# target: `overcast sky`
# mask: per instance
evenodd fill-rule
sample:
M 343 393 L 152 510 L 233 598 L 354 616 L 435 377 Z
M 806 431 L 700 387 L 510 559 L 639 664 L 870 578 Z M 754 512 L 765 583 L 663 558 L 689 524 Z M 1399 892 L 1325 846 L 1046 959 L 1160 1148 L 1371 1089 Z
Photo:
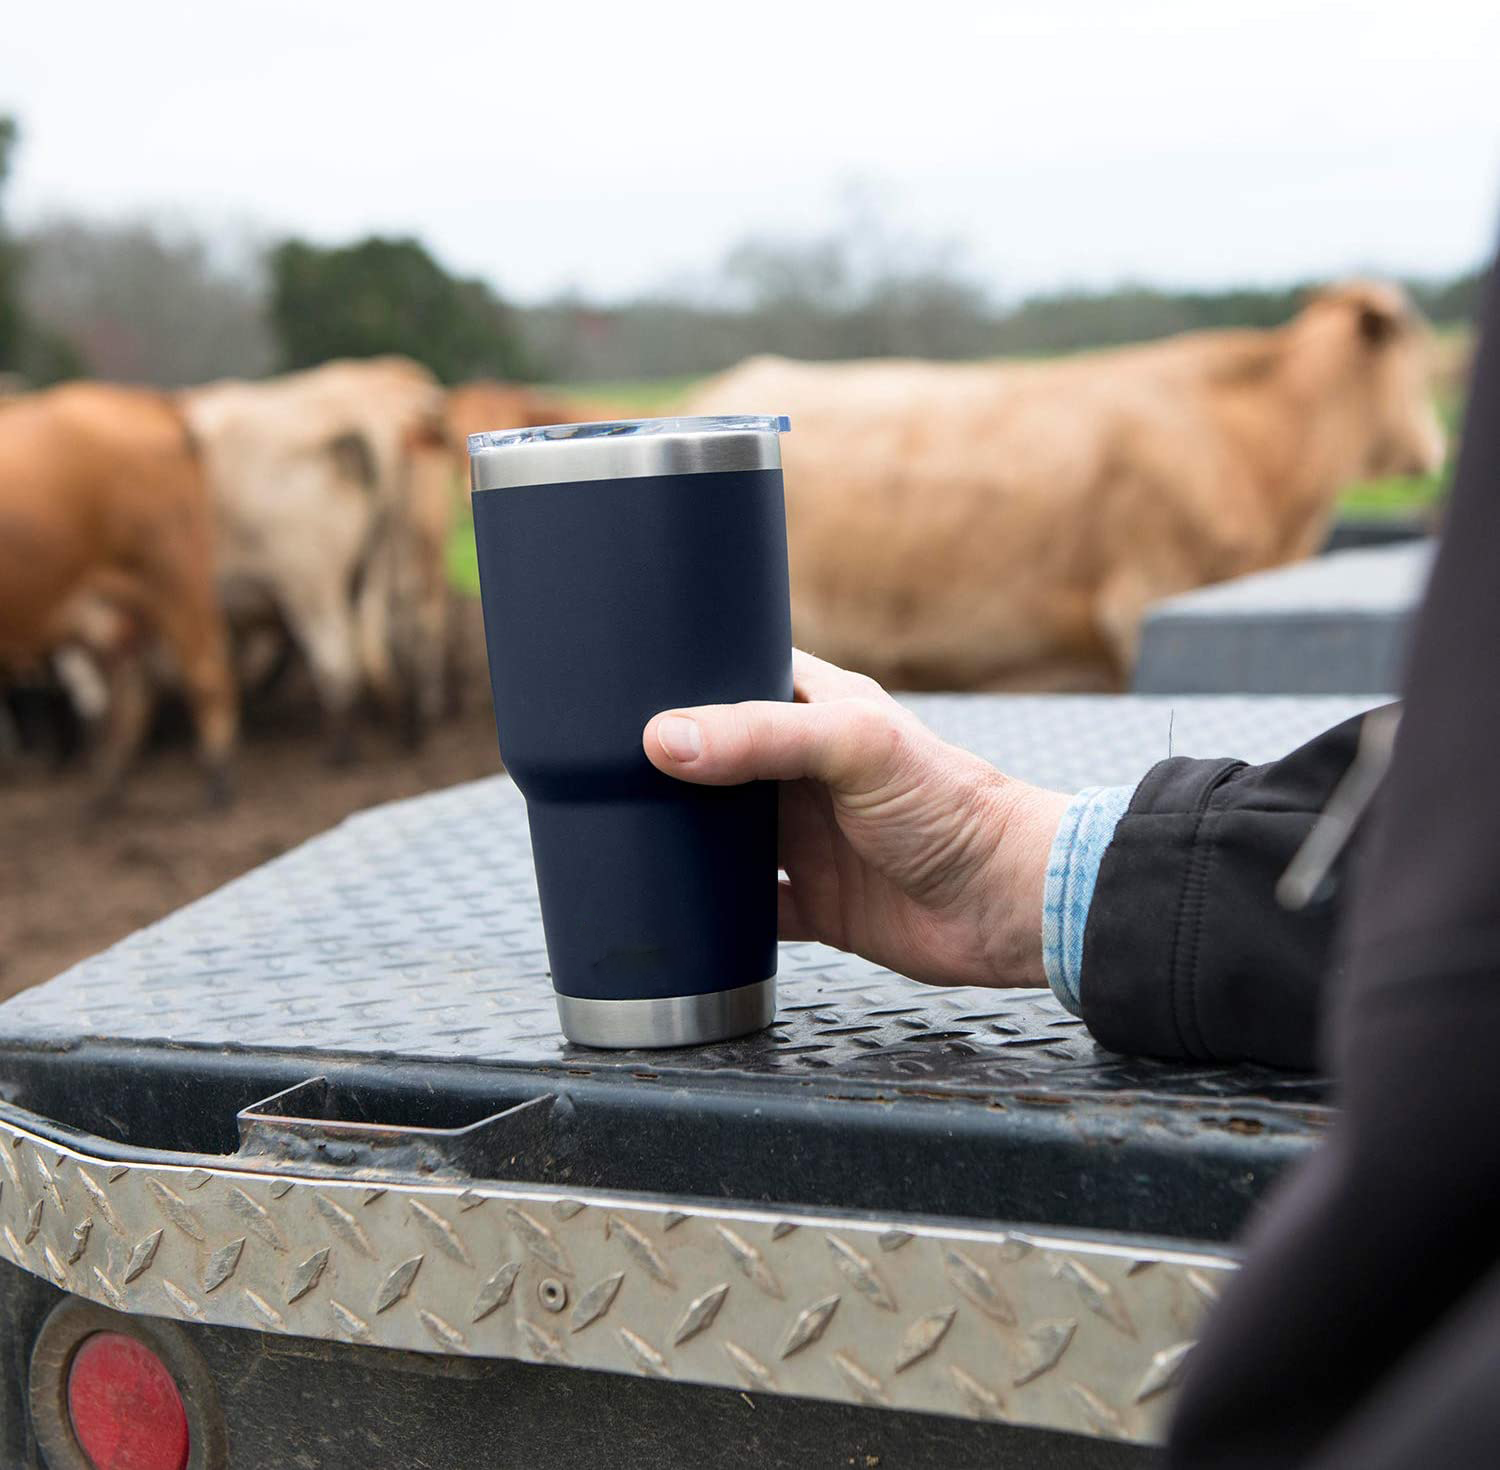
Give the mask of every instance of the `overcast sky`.
M 533 299 L 568 285 L 610 298 L 708 267 L 745 234 L 803 235 L 828 226 L 840 188 L 862 179 L 907 232 L 962 240 L 970 268 L 1003 297 L 1050 286 L 1142 279 L 1183 285 L 1303 278 L 1368 267 L 1435 274 L 1471 266 L 1488 250 L 1500 212 L 1499 3 L 1443 0 L 1292 4 L 1276 0 L 1075 0 L 703 4 L 424 3 L 56 3 L 10 0 L 0 32 L 0 111 L 14 110 L 26 131 L 10 200 L 20 225 L 56 211 L 111 215 L 158 211 L 335 241 L 371 231 L 418 233 L 450 267 L 486 276 L 512 298 Z

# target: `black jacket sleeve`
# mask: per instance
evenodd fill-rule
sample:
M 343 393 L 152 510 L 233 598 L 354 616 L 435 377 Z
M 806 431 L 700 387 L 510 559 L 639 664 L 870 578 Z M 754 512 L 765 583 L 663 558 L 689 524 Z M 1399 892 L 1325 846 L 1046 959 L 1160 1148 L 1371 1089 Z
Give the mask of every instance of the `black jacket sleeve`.
M 1141 781 L 1102 861 L 1085 931 L 1081 992 L 1084 1019 L 1095 1039 L 1114 1050 L 1173 1058 L 1258 1061 L 1297 1068 L 1314 1066 L 1321 997 L 1328 974 L 1345 853 L 1317 902 L 1295 913 L 1278 906 L 1274 887 L 1353 759 L 1363 717 L 1356 717 L 1317 737 L 1281 760 L 1257 766 L 1227 760 L 1167 759 Z

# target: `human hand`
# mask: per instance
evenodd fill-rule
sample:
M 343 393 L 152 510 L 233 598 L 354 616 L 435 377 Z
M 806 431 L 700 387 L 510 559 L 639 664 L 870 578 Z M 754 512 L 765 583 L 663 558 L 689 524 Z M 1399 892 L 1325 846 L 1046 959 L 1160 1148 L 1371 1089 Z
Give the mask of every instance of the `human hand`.
M 652 718 L 643 734 L 644 751 L 655 767 L 675 778 L 706 785 L 731 785 L 762 778 L 783 782 L 780 803 L 780 936 L 788 940 L 818 940 L 855 953 L 918 980 L 943 985 L 1043 986 L 1041 923 L 1045 871 L 1052 842 L 1069 797 L 1009 778 L 979 757 L 942 741 L 873 681 L 799 651 L 794 654 L 795 703 L 753 702 L 667 711 Z

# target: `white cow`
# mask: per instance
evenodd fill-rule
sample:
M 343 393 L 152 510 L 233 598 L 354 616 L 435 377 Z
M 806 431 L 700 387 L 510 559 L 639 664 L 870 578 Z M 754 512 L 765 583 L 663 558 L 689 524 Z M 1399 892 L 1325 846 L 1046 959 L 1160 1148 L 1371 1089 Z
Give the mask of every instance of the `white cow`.
M 449 605 L 442 558 L 453 506 L 452 461 L 445 437 L 442 392 L 427 370 L 403 358 L 336 362 L 261 382 L 221 382 L 182 395 L 188 420 L 201 446 L 217 515 L 220 592 L 232 627 L 243 631 L 279 619 L 307 658 L 322 703 L 335 759 L 351 754 L 353 708 L 364 689 L 421 721 L 440 712 Z

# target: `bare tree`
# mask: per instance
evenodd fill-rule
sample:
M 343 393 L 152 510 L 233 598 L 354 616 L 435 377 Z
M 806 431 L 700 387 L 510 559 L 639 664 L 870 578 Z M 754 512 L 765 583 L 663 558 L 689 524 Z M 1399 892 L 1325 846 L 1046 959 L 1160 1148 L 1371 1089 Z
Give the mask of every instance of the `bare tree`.
M 12 372 L 20 365 L 25 333 L 24 314 L 20 303 L 18 282 L 20 273 L 21 253 L 6 230 L 4 215 L 0 212 L 0 371 Z M 18 128 L 13 118 L 0 115 L 0 205 L 3 205 L 4 188 L 11 168 L 11 158 L 18 136 Z
M 213 246 L 199 234 L 145 219 L 115 224 L 59 217 L 42 224 L 22 239 L 25 256 L 21 295 L 27 317 L 70 342 L 90 372 L 104 378 L 174 387 L 226 376 L 256 376 L 270 370 L 275 356 L 264 307 L 264 284 L 258 251 L 230 239 Z
M 717 370 L 755 353 L 770 352 L 806 359 L 902 355 L 950 358 L 981 356 L 995 351 L 996 315 L 984 289 L 965 271 L 960 250 L 951 242 L 897 231 L 873 191 L 861 186 L 844 191 L 834 224 L 821 234 L 795 239 L 753 235 L 736 245 L 707 279 L 677 281 L 648 296 L 616 307 L 595 307 L 574 294 L 527 311 L 525 327 L 537 357 L 557 376 L 577 380 L 697 374 Z

